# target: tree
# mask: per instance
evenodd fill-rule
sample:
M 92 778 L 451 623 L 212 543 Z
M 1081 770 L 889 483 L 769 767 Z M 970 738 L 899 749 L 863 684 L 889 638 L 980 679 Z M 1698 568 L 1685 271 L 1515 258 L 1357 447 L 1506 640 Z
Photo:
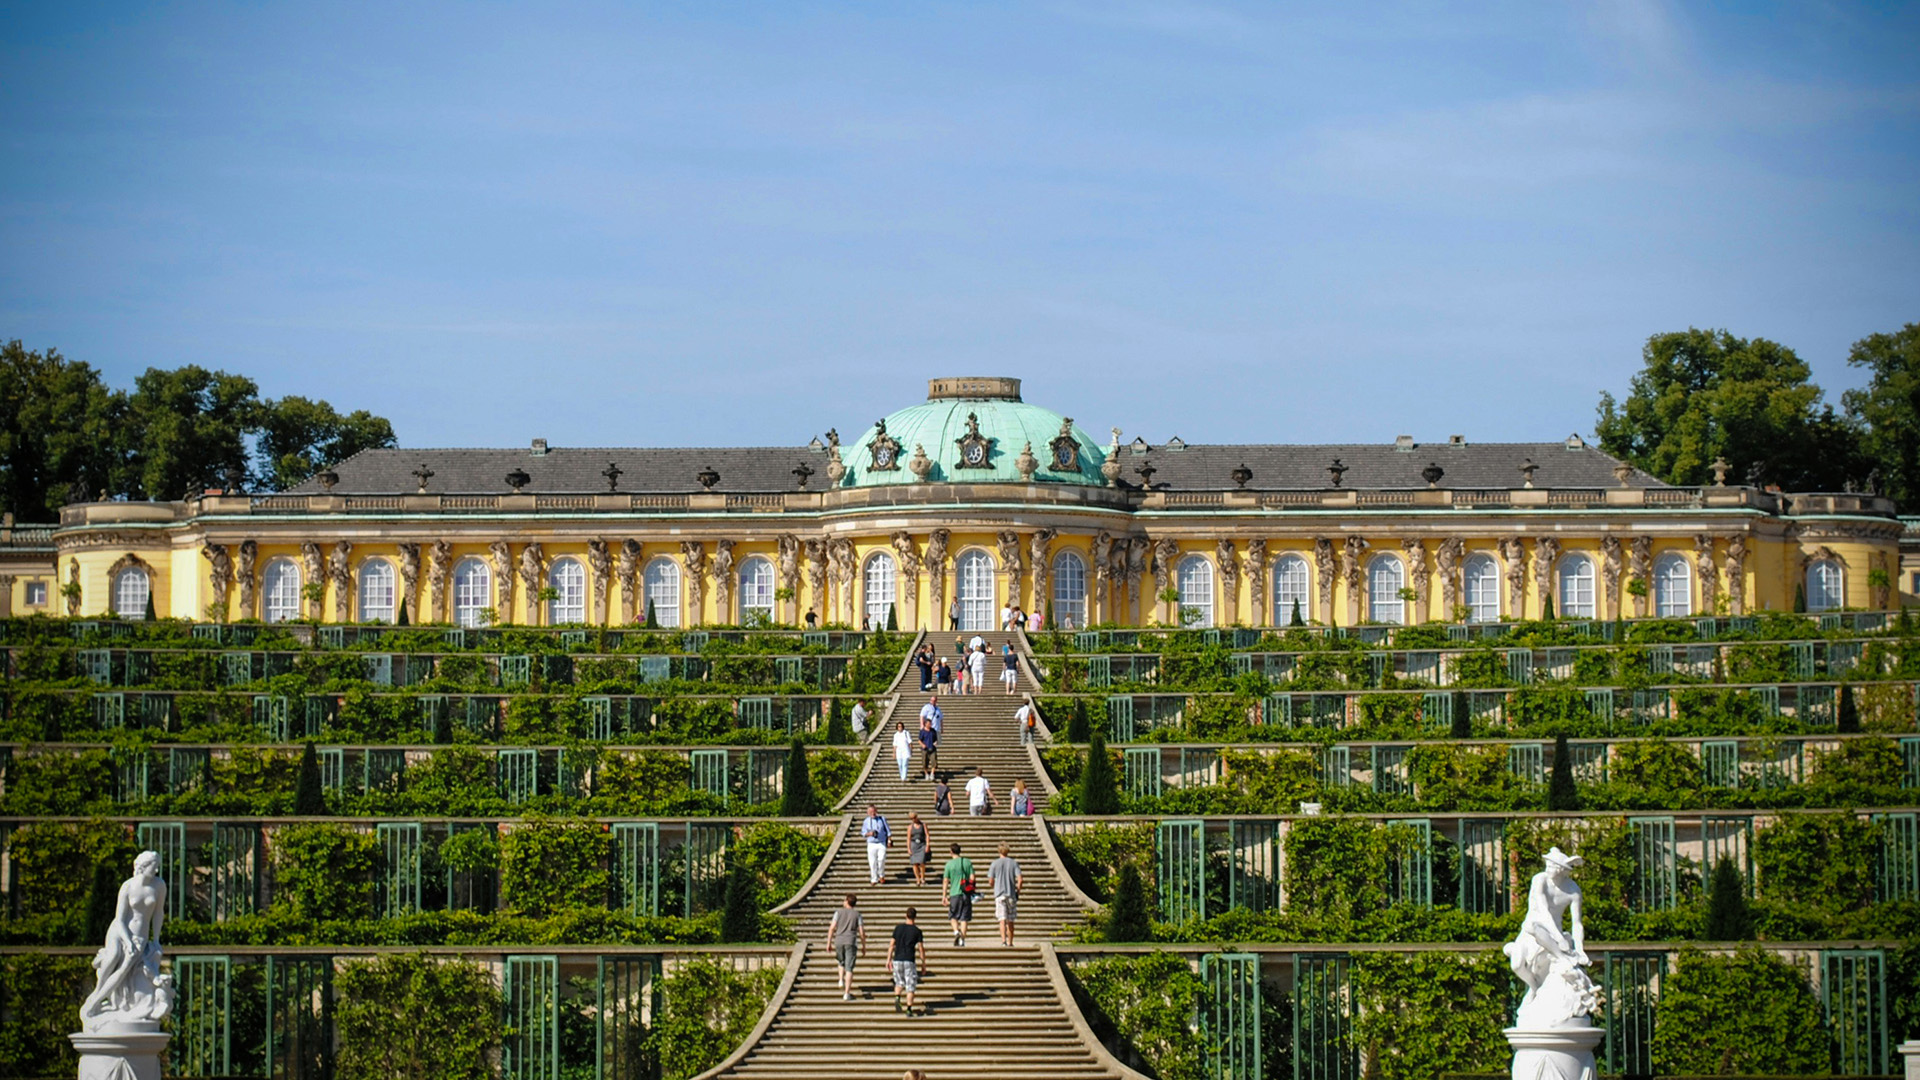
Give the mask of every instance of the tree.
M 1075 698 L 1073 703 L 1067 726 L 1067 740 L 1071 743 L 1083 743 L 1090 740 L 1091 730 L 1085 699 Z
M 894 606 L 890 604 L 888 608 L 888 612 L 885 627 L 886 631 L 891 632 L 898 632 L 899 628 L 896 610 Z
M 296 816 L 314 817 L 325 816 L 327 811 L 324 795 L 323 782 L 315 744 L 309 740 L 305 745 L 297 776 L 292 813 Z
M 410 626 L 407 609 L 407 601 L 403 599 L 397 604 L 396 615 L 396 626 L 401 627 L 405 627 Z
M 826 742 L 830 745 L 847 745 L 853 741 L 851 730 L 843 708 L 845 702 L 836 698 L 831 702 L 826 734 Z
M 1722 855 L 1715 864 L 1709 882 L 1708 905 L 1705 939 L 1711 941 L 1744 941 L 1753 938 L 1754 920 L 1747 900 L 1743 879 L 1731 856 Z
M 659 626 L 655 608 L 655 601 L 649 597 L 646 602 L 644 620 L 645 629 L 657 629 Z
M 248 483 L 250 461 L 245 437 L 254 430 L 260 410 L 256 383 L 248 378 L 189 365 L 175 370 L 149 369 L 136 379 L 134 391 L 127 397 L 128 467 L 130 471 L 126 494 L 160 500 L 185 498 L 209 487 L 243 489 Z
M 730 858 L 722 912 L 720 933 L 722 942 L 750 942 L 760 937 L 760 919 L 758 885 L 753 874 L 743 861 Z
M 1579 801 L 1572 770 L 1572 758 L 1566 733 L 1556 733 L 1553 754 L 1553 761 L 1548 792 L 1548 809 L 1554 811 L 1567 811 L 1579 809 Z
M 1860 720 L 1856 701 L 1850 685 L 1843 683 L 1840 688 L 1836 712 L 1836 732 L 1843 734 L 1856 734 L 1860 732 Z
M 86 900 L 85 917 L 81 945 L 96 945 L 105 942 L 107 933 L 116 913 L 120 880 L 116 867 L 109 862 L 99 861 L 94 864 L 92 877 Z
M 1810 368 L 1789 348 L 1764 339 L 1740 339 L 1723 330 L 1693 330 L 1653 335 L 1643 349 L 1644 366 L 1623 403 L 1603 392 L 1596 429 L 1602 449 L 1671 484 L 1698 485 L 1712 482 L 1712 462 L 1723 457 L 1729 464 L 1731 482 L 1758 485 L 1774 484 L 1791 491 L 1839 490 L 1860 474 L 1857 426 L 1823 402 L 1822 390 L 1810 381 Z
M 1152 940 L 1151 922 L 1147 908 L 1144 886 L 1138 870 L 1131 861 L 1121 865 L 1114 896 L 1110 904 L 1105 936 L 1108 942 L 1139 942 Z
M 1472 718 L 1469 696 L 1463 691 L 1455 691 L 1451 696 L 1451 709 L 1450 738 L 1467 739 L 1472 737 Z
M 806 748 L 802 740 L 796 737 L 792 740 L 785 769 L 784 787 L 781 813 L 781 817 L 810 817 L 819 814 L 821 810 L 818 799 L 811 782 Z
M 1088 746 L 1088 759 L 1080 777 L 1080 810 L 1084 815 L 1117 815 L 1121 810 L 1119 792 L 1112 763 L 1107 751 L 1104 737 L 1096 732 L 1091 735 Z
M 260 458 L 260 480 L 278 491 L 292 487 L 322 469 L 330 467 L 365 449 L 393 447 L 396 443 L 390 422 L 361 409 L 342 417 L 327 401 L 313 401 L 297 395 L 263 403 L 259 409 L 257 452 Z
M 1893 334 L 1875 334 L 1854 343 L 1848 356 L 1848 364 L 1870 370 L 1868 385 L 1863 389 L 1846 391 L 1842 397 L 1847 416 L 1862 425 L 1862 454 L 1879 490 L 1894 499 L 1905 513 L 1920 512 L 1920 323 L 1909 323 Z
M 76 498 L 90 498 L 100 490 L 116 490 L 119 470 L 114 450 L 116 421 L 125 404 L 102 383 L 99 373 L 87 363 L 66 360 L 56 350 L 28 351 L 18 339 L 0 347 L 0 438 L 0 511 L 12 512 L 21 522 L 56 521 L 60 507 Z
M 1306 625 L 1302 613 L 1300 599 L 1296 596 L 1292 602 L 1289 625 L 1293 627 L 1300 627 Z

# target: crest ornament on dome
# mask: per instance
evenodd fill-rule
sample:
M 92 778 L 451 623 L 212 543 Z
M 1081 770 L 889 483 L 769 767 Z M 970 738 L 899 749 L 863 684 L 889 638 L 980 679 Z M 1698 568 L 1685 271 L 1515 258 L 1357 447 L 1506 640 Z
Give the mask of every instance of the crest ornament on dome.
M 955 468 L 970 469 L 991 469 L 991 439 L 980 435 L 977 413 L 969 412 L 966 423 L 967 433 L 955 440 L 959 450 L 959 459 L 955 464 Z
M 1080 472 L 1080 451 L 1078 443 L 1072 434 L 1073 418 L 1063 418 L 1059 434 L 1049 442 L 1050 451 L 1048 467 L 1050 471 L 1065 472 Z
M 888 433 L 885 418 L 876 422 L 876 433 L 874 439 L 867 444 L 870 455 L 870 469 L 874 471 L 898 471 L 900 467 L 900 443 Z

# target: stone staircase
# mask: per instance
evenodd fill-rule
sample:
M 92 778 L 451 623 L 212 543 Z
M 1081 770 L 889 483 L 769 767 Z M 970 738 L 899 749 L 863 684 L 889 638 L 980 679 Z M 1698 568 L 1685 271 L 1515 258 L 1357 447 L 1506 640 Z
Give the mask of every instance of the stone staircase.
M 705 1077 L 743 1077 L 755 1080 L 898 1080 L 908 1068 L 924 1069 L 932 1080 L 962 1077 L 1138 1078 L 1095 1041 L 1075 1007 L 1047 942 L 1062 936 L 1084 917 L 1088 903 L 1061 872 L 1035 819 L 1007 815 L 1012 782 L 1025 779 L 1037 813 L 1045 812 L 1046 792 L 1034 755 L 1022 745 L 1013 713 L 1024 698 L 1006 695 L 998 680 L 1002 634 L 983 634 L 996 654 L 981 694 L 939 698 L 944 714 L 940 769 L 951 774 L 955 815 L 934 815 L 932 784 L 920 779 L 918 749 L 907 783 L 898 779 L 888 731 L 873 741 L 873 764 L 843 808 L 852 818 L 821 876 L 782 912 L 792 919 L 805 953 L 753 1039 Z M 929 971 L 917 993 L 927 1015 L 909 1018 L 893 1011 L 890 976 L 884 964 L 890 933 L 911 905 L 926 936 Z M 855 1001 L 842 1001 L 834 957 L 824 941 L 829 921 L 848 893 L 856 893 L 867 930 L 868 950 L 857 971 Z M 954 947 L 938 873 L 953 842 L 974 862 L 982 886 L 966 947 Z M 1025 877 L 1014 948 L 1001 945 L 984 874 L 1004 840 Z M 879 805 L 895 836 L 884 884 L 871 887 L 858 823 L 869 805 Z M 907 812 L 918 811 L 928 827 L 932 856 L 926 886 L 914 886 L 906 855 Z M 982 767 L 1001 803 L 992 817 L 968 816 L 963 781 Z M 893 691 L 901 696 L 894 715 L 914 734 L 926 695 L 919 693 L 917 669 L 909 667 Z M 1034 689 L 1024 672 L 1019 690 Z

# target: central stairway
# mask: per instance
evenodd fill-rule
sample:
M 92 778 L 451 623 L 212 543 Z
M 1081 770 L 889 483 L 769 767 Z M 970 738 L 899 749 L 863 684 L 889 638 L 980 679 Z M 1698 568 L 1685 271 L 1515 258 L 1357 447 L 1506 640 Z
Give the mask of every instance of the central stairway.
M 1008 815 L 1013 781 L 1025 780 L 1037 813 L 1045 812 L 1046 792 L 1034 757 L 1021 743 L 1014 712 L 1034 686 L 1023 664 L 1018 696 L 1008 696 L 1000 682 L 1000 648 L 1011 634 L 981 634 L 993 651 L 986 684 L 978 694 L 939 696 L 944 718 L 938 765 L 952 786 L 953 816 L 933 814 L 933 783 L 921 779 L 917 715 L 929 696 L 919 691 L 918 669 L 910 665 L 892 691 L 900 697 L 894 713 L 916 741 L 908 782 L 900 781 L 891 748 L 891 729 L 873 740 L 873 765 L 844 808 L 854 821 L 817 882 L 784 909 L 806 951 L 790 989 L 760 1038 L 705 1076 L 781 1080 L 899 1080 L 906 1068 L 924 1069 L 932 1080 L 962 1077 L 1139 1078 L 1118 1063 L 1088 1034 L 1039 944 L 1066 935 L 1086 914 L 1085 902 L 1056 869 L 1034 819 Z M 928 1014 L 911 1018 L 894 1012 L 886 955 L 891 933 L 911 905 L 926 939 L 928 968 L 916 995 Z M 842 1001 L 835 958 L 825 942 L 828 924 L 848 893 L 857 894 L 867 933 L 868 951 L 856 970 L 856 1000 Z M 974 863 L 980 887 L 966 947 L 954 947 L 939 876 L 952 842 Z M 1014 948 L 1001 945 L 986 873 L 1003 841 L 1025 876 Z M 878 805 L 895 836 L 882 886 L 869 885 L 865 846 L 857 828 L 869 805 Z M 931 854 L 926 886 L 914 886 L 907 858 L 907 812 L 917 811 L 928 826 Z M 984 769 L 999 803 L 991 817 L 969 816 L 964 785 L 977 766 Z M 937 650 L 951 651 L 952 637 L 934 634 Z

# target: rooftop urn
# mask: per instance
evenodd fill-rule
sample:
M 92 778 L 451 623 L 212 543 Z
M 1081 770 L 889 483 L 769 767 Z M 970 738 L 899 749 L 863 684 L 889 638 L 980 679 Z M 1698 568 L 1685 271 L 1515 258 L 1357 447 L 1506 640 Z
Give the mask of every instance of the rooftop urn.
M 1031 442 L 1027 441 L 1015 461 L 1016 468 L 1026 482 L 1032 482 L 1039 465 L 1038 459 L 1033 455 Z
M 1158 470 L 1149 462 L 1144 462 L 1134 470 L 1141 478 L 1141 485 L 1144 490 L 1151 490 L 1153 474 Z
M 339 480 L 339 474 L 330 468 L 322 470 L 314 475 L 325 491 L 331 492 Z
M 1233 470 L 1230 475 L 1238 488 L 1244 489 L 1253 476 L 1253 472 L 1243 462 L 1240 466 Z
M 524 470 L 517 468 L 507 474 L 505 478 L 506 482 L 517 495 L 523 488 L 530 482 L 531 478 Z
M 607 469 L 603 470 L 600 474 L 608 480 L 608 492 L 617 492 L 617 482 L 623 471 L 618 468 L 617 463 L 609 462 Z
M 1531 458 L 1526 458 L 1518 469 L 1523 475 L 1523 487 L 1530 490 L 1535 486 L 1534 479 L 1538 466 Z
M 705 490 L 711 491 L 720 479 L 720 474 L 710 466 L 703 468 L 695 477 Z
M 1422 470 L 1421 475 L 1427 484 L 1429 489 L 1437 488 L 1439 482 L 1445 474 L 1445 470 L 1435 462 L 1431 462 Z
M 1343 475 L 1349 469 L 1339 458 L 1335 458 L 1328 467 L 1331 480 L 1331 486 L 1337 488 L 1342 486 Z
M 913 455 L 908 462 L 908 467 L 919 482 L 926 482 L 932 469 L 933 463 L 926 453 L 922 444 L 916 443 Z
M 1722 455 L 1718 455 L 1710 466 L 1714 479 L 1714 487 L 1725 487 L 1727 475 L 1731 467 L 1729 462 Z
M 816 472 L 811 466 L 803 462 L 790 472 L 796 477 L 799 490 L 807 490 L 808 480 Z
M 1613 469 L 1613 474 L 1620 486 L 1624 488 L 1629 486 L 1629 479 L 1632 468 L 1628 463 L 1622 461 L 1616 463 Z
M 1111 429 L 1112 439 L 1100 468 L 1101 473 L 1108 487 L 1118 487 L 1122 467 L 1118 459 L 1121 430 L 1116 427 Z
M 417 491 L 422 494 L 426 493 L 427 481 L 436 474 L 423 462 L 420 467 L 410 474 L 417 479 Z

